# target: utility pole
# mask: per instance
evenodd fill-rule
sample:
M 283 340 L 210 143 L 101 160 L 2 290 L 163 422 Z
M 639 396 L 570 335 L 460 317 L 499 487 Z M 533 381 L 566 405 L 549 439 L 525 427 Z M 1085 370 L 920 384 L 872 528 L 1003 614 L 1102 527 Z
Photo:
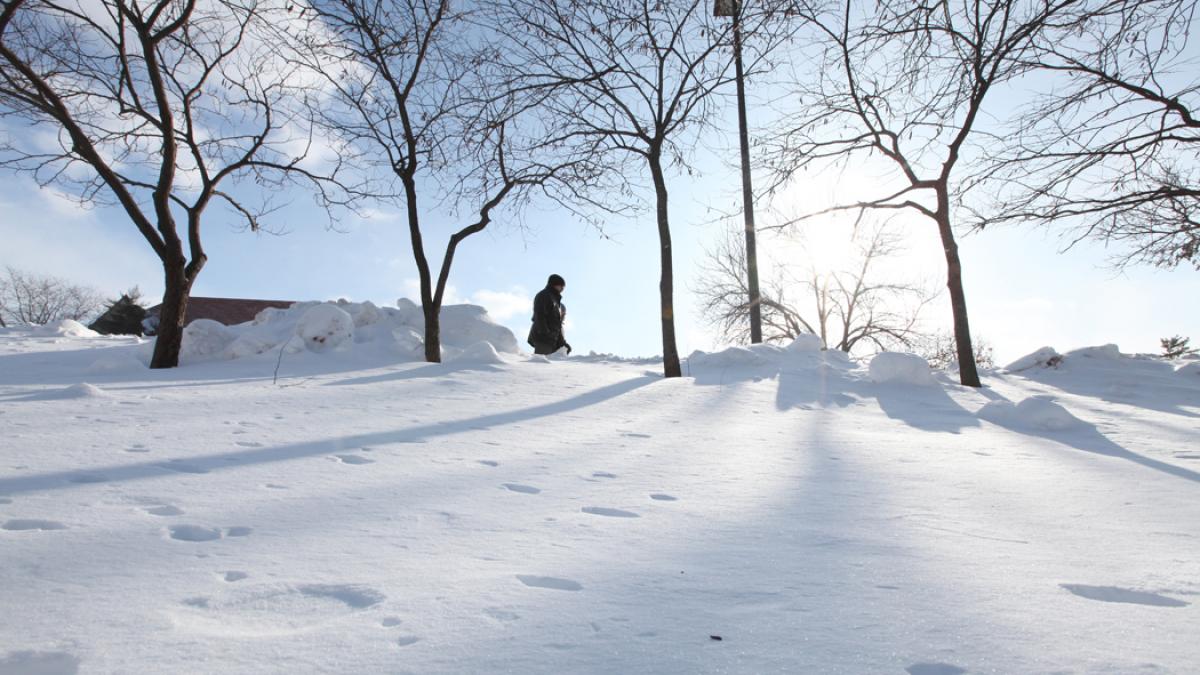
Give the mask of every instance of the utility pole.
M 751 343 L 762 343 L 761 301 L 759 289 L 755 223 L 754 216 L 744 78 L 740 18 L 741 0 L 714 0 L 714 17 L 733 17 L 733 38 L 741 165 L 748 289 Z

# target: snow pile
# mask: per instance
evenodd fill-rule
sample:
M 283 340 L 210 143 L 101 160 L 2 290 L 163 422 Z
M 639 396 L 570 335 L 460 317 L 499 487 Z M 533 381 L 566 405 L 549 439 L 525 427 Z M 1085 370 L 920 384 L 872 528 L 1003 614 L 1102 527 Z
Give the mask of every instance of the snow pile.
M 799 359 L 812 360 L 820 357 L 822 344 L 820 338 L 814 335 L 805 334 L 800 336 L 785 346 L 768 343 L 753 344 L 748 346 L 734 346 L 715 352 L 694 351 L 688 358 L 689 363 L 694 367 L 721 369 L 744 367 L 781 367 L 795 362 Z
M 99 333 L 91 330 L 77 321 L 69 319 L 64 319 L 54 323 L 48 324 L 34 328 L 31 334 L 35 336 L 64 337 L 100 337 Z
M 345 310 L 333 304 L 320 304 L 305 311 L 296 324 L 295 335 L 301 339 L 306 349 L 315 352 L 321 352 L 332 349 L 336 349 L 354 338 L 355 319 Z M 373 324 L 380 317 L 376 312 L 373 317 L 375 321 L 368 322 Z
M 85 382 L 69 386 L 63 389 L 52 392 L 45 398 L 60 399 L 78 399 L 101 398 L 108 398 L 108 393 L 96 386 Z
M 207 360 L 220 357 L 235 338 L 234 333 L 225 325 L 211 319 L 196 319 L 184 328 L 180 354 L 180 359 L 185 362 Z
M 822 339 L 814 334 L 801 334 L 794 339 L 792 343 L 787 346 L 789 350 L 801 352 L 818 352 L 822 350 L 823 346 Z
M 869 375 L 871 380 L 877 383 L 889 383 L 919 385 L 930 385 L 935 383 L 929 364 L 924 358 L 913 354 L 893 352 L 882 352 L 872 359 L 869 366 Z
M 505 363 L 503 359 L 492 344 L 485 340 L 476 343 L 468 347 L 458 354 L 451 357 L 448 362 L 465 365 L 478 365 L 501 364 Z
M 1006 366 L 1005 370 L 1009 372 L 1018 372 L 1037 367 L 1046 368 L 1056 368 L 1061 362 L 1064 357 L 1051 347 L 1043 347 L 1014 361 Z
M 1179 366 L 1175 371 L 1177 374 L 1190 376 L 1193 377 L 1200 377 L 1200 361 L 1193 361 Z
M 379 307 L 370 302 L 355 303 L 346 301 L 297 303 L 288 309 L 270 308 L 261 311 L 252 322 L 229 326 L 206 320 L 195 320 L 184 331 L 181 360 L 185 362 L 246 358 L 282 349 L 290 353 L 310 352 L 315 353 L 351 352 L 372 353 L 389 359 L 420 360 L 424 354 L 424 317 L 420 306 L 402 297 L 395 307 Z M 516 338 L 510 330 L 493 322 L 484 308 L 472 305 L 449 305 L 441 309 L 441 343 L 446 360 L 456 360 L 465 349 L 468 353 L 460 358 L 474 362 L 497 363 L 503 353 L 516 354 L 520 352 Z
M 1049 399 L 1035 396 L 1024 399 L 1015 405 L 1008 401 L 991 401 L 978 411 L 980 418 L 1002 426 L 1047 431 L 1064 431 L 1078 428 L 1086 425 L 1059 404 Z
M 689 356 L 688 360 L 693 367 L 716 368 L 759 367 L 779 363 L 787 352 L 784 348 L 771 344 L 762 343 L 745 346 L 733 346 L 720 351 L 709 353 L 697 350 Z
M 1100 360 L 1114 361 L 1123 358 L 1118 346 L 1112 343 L 1100 346 L 1085 347 L 1067 352 L 1064 358 L 1072 359 L 1077 358 L 1084 358 Z

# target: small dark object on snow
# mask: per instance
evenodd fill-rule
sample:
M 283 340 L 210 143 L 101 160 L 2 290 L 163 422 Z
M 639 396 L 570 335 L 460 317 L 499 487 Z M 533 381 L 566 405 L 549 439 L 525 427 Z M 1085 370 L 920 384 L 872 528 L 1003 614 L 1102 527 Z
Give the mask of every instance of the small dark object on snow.
M 716 641 L 722 641 L 723 639 L 721 636 L 717 635 L 710 635 L 710 639 Z

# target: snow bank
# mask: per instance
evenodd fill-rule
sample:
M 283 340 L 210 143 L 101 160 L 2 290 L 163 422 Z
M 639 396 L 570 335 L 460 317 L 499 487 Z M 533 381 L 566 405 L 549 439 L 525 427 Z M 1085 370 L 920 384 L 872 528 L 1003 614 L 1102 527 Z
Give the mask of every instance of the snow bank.
M 424 354 L 424 319 L 422 310 L 415 302 L 401 298 L 395 307 L 380 307 L 369 302 L 355 303 L 346 301 L 297 303 L 288 309 L 266 308 L 250 322 L 229 326 L 206 320 L 193 321 L 184 331 L 181 359 L 185 362 L 247 358 L 282 349 L 290 353 L 310 352 L 316 354 L 353 352 L 372 354 L 392 360 L 421 360 Z M 473 362 L 495 363 L 500 354 L 518 354 L 519 350 L 517 339 L 510 330 L 493 322 L 484 308 L 472 305 L 449 305 L 441 309 L 441 342 L 446 360 L 463 359 Z
M 1018 372 L 1036 367 L 1049 368 L 1056 368 L 1061 362 L 1063 357 L 1054 349 L 1047 346 L 1039 349 L 1008 364 L 1005 369 L 1010 372 Z
M 1200 377 L 1200 361 L 1193 361 L 1179 366 L 1175 371 L 1177 374 L 1195 377 Z
M 893 352 L 882 352 L 874 357 L 869 364 L 869 375 L 871 380 L 877 383 L 894 383 L 918 385 L 930 385 L 935 383 L 929 364 L 924 358 L 913 354 Z
M 69 319 L 64 319 L 54 323 L 48 324 L 34 328 L 30 333 L 35 336 L 46 336 L 55 337 L 59 336 L 68 337 L 100 337 L 99 333 L 91 330 L 77 321 Z
M 992 401 L 979 410 L 978 417 L 1002 426 L 1049 431 L 1065 431 L 1085 426 L 1084 422 L 1078 419 L 1059 404 L 1049 399 L 1040 397 L 1029 397 L 1015 405 L 1008 401 Z

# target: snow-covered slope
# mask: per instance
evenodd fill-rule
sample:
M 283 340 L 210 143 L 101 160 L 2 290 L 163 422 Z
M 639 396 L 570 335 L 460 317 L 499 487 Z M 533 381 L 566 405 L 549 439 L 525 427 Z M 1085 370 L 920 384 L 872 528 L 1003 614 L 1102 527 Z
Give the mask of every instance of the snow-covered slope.
M 682 378 L 663 381 L 656 366 L 597 357 L 561 360 L 528 357 L 479 333 L 472 318 L 449 334 L 446 364 L 413 362 L 402 321 L 381 307 L 375 322 L 344 308 L 320 321 L 274 320 L 208 335 L 216 344 L 177 370 L 149 371 L 141 362 L 148 345 L 129 339 L 0 332 L 0 673 L 841 673 L 1196 672 L 1200 650 L 1200 375 L 1184 366 L 1099 348 L 988 375 L 983 390 L 968 390 L 894 355 L 868 365 L 802 344 L 691 355 Z M 286 348 L 296 336 L 343 335 L 330 349 Z M 272 347 L 230 351 L 239 340 Z M 300 324 L 342 330 L 305 334 Z

